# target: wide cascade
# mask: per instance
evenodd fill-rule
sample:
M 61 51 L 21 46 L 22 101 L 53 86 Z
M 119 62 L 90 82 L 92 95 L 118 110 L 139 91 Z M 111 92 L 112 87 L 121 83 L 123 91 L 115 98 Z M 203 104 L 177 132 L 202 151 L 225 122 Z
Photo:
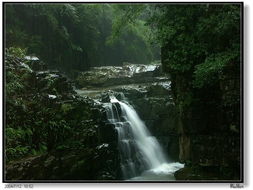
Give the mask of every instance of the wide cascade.
M 149 131 L 134 109 L 126 100 L 122 101 L 117 100 L 114 96 L 110 96 L 110 103 L 106 103 L 105 106 L 107 110 L 107 115 L 108 121 L 114 125 L 118 133 L 119 152 L 121 161 L 120 165 L 122 173 L 123 179 L 143 180 L 151 178 L 152 179 L 161 179 L 173 180 L 174 178 L 173 173 L 177 170 L 183 167 L 183 164 L 177 163 L 169 163 L 168 159 L 165 155 L 159 143 L 155 137 L 151 135 Z

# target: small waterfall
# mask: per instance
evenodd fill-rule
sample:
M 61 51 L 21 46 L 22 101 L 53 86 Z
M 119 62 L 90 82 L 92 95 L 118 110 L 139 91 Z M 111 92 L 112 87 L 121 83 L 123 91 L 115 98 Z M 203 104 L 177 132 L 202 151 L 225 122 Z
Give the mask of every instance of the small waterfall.
M 149 131 L 132 106 L 127 103 L 126 101 L 122 102 L 118 100 L 113 96 L 110 97 L 110 103 L 106 103 L 107 115 L 108 121 L 114 125 L 118 133 L 118 137 L 119 151 L 121 163 L 120 162 L 122 174 L 124 179 L 132 179 L 137 180 L 150 179 L 150 180 L 154 179 L 157 174 L 163 174 L 168 175 L 173 174 L 177 170 L 183 167 L 183 164 L 177 163 L 168 164 L 168 160 L 163 152 L 163 151 L 156 138 L 151 135 Z M 169 176 L 166 176 L 167 181 Z M 137 177 L 139 176 L 145 176 L 143 177 Z

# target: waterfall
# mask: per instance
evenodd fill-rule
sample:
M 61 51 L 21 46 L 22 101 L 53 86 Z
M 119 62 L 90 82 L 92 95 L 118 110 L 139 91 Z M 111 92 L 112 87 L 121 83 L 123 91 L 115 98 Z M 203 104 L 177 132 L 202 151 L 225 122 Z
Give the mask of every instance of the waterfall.
M 177 163 L 169 163 L 168 159 L 165 155 L 159 143 L 155 137 L 151 135 L 151 134 L 132 106 L 125 101 L 124 102 L 117 100 L 114 96 L 110 96 L 110 103 L 106 103 L 107 117 L 109 122 L 113 124 L 118 133 L 118 142 L 120 158 L 120 165 L 123 177 L 125 179 L 141 180 L 150 178 L 150 180 L 154 179 L 157 174 L 163 174 L 166 178 L 164 179 L 173 179 L 173 173 L 177 170 L 183 167 L 183 164 Z M 168 177 L 169 174 L 171 178 Z

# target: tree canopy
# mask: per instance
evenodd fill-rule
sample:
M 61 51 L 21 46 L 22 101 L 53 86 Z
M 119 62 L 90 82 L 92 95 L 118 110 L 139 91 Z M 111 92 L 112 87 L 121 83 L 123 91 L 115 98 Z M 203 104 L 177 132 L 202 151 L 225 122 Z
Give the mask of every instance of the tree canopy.
M 131 5 L 103 4 L 47 4 L 29 3 L 27 4 L 6 4 L 6 47 L 17 47 L 26 48 L 28 53 L 36 55 L 49 64 L 49 66 L 69 72 L 73 70 L 86 70 L 92 66 L 120 65 L 124 62 L 129 62 L 139 64 L 147 64 L 156 59 L 160 59 L 157 47 L 153 47 L 148 41 L 146 36 L 149 27 L 145 25 L 145 18 L 134 15 L 138 20 L 134 23 L 125 24 L 124 30 L 116 37 L 115 32 L 118 27 L 118 19 L 124 17 L 127 8 Z M 142 5 L 136 5 L 134 10 L 142 9 Z M 131 11 L 128 14 L 135 12 Z
M 223 5 L 221 4 L 191 4 L 189 5 L 172 5 L 166 6 L 162 5 L 158 5 L 153 9 L 151 17 L 149 21 L 155 32 L 156 39 L 162 45 L 163 63 L 164 69 L 172 74 L 177 74 L 192 73 L 192 85 L 195 87 L 203 87 L 203 85 L 212 83 L 219 79 L 219 74 L 224 68 L 230 64 L 235 64 L 240 62 L 240 7 L 238 4 Z

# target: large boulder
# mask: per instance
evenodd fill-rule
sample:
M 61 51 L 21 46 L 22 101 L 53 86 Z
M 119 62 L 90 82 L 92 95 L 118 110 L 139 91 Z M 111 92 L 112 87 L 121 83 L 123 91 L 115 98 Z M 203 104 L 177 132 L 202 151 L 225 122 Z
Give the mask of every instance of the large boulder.
M 34 71 L 40 71 L 47 70 L 47 68 L 48 68 L 46 64 L 37 57 L 35 56 L 25 56 L 24 59 L 27 63 L 30 68 Z

